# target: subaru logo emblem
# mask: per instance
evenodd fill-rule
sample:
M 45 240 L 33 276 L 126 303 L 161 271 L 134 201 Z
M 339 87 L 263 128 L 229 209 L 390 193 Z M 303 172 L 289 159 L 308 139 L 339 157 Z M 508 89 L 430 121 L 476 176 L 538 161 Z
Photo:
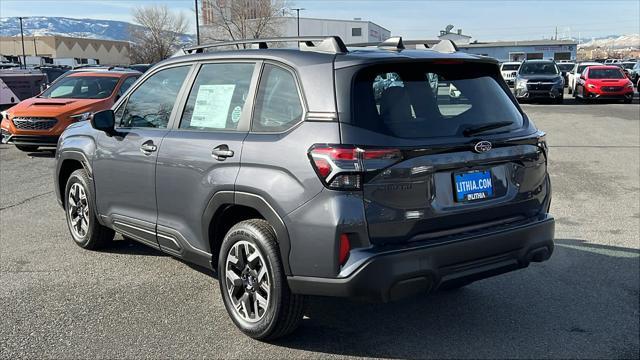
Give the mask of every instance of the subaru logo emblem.
M 492 149 L 492 145 L 491 142 L 487 141 L 479 141 L 479 142 L 475 144 L 474 149 L 475 152 L 480 153 L 486 152 Z

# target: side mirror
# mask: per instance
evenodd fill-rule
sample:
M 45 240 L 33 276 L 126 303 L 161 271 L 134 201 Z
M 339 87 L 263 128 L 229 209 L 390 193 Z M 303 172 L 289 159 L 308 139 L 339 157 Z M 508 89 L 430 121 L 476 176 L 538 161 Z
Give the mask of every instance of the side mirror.
M 105 110 L 94 113 L 90 120 L 92 127 L 97 130 L 105 132 L 108 135 L 113 135 L 115 132 L 115 116 L 113 110 Z
M 580 79 L 585 80 L 585 77 L 582 73 L 580 76 Z

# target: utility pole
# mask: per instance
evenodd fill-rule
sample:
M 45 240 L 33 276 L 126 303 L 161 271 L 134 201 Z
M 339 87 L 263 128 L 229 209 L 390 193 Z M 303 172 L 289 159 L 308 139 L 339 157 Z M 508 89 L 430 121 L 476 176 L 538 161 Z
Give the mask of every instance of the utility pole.
M 21 37 L 22 49 L 23 56 L 23 60 L 22 64 L 24 69 L 26 69 L 26 58 L 24 40 L 23 23 L 23 19 L 26 19 L 26 17 L 18 17 L 20 22 Z
M 198 1 L 199 0 L 195 0 L 195 8 L 196 26 L 196 31 L 197 45 L 200 45 L 200 40 L 199 21 L 199 20 Z
M 294 8 L 290 9 L 296 11 L 297 21 L 297 35 L 299 38 L 300 34 L 300 11 L 307 10 L 304 8 Z
M 556 25 L 555 30 L 555 40 L 558 40 L 558 29 Z

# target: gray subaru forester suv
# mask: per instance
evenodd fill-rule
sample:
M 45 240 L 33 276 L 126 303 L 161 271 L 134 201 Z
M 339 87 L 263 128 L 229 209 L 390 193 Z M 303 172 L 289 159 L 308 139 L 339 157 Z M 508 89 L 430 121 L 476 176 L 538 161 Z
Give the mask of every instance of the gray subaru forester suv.
M 398 37 L 374 47 L 347 48 L 339 37 L 250 40 L 196 47 L 157 65 L 142 76 L 113 107 L 67 129 L 57 144 L 56 190 L 75 244 L 94 250 L 109 245 L 116 232 L 188 262 L 216 270 L 225 307 L 239 329 L 253 338 L 272 339 L 291 333 L 302 321 L 305 295 L 337 296 L 369 300 L 390 301 L 412 294 L 462 287 L 471 282 L 547 260 L 553 252 L 554 219 L 548 214 L 551 198 L 545 137 L 524 114 L 500 74 L 498 63 L 493 59 L 437 49 L 409 50 Z M 297 48 L 268 48 L 267 43 L 279 41 L 296 42 Z M 228 50 L 221 46 L 248 46 L 242 50 Z

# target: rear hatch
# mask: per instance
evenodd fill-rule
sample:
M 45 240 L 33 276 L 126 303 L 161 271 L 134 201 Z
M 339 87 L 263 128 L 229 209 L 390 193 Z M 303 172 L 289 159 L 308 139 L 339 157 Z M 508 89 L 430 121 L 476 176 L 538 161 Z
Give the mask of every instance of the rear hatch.
M 355 165 L 350 165 L 348 156 L 333 160 L 338 168 L 360 172 L 360 180 L 348 180 L 347 184 L 357 182 L 362 191 L 370 241 L 375 244 L 421 241 L 434 241 L 458 234 L 525 221 L 547 210 L 549 187 L 546 168 L 546 146 L 543 133 L 539 132 L 520 110 L 501 77 L 498 66 L 493 63 L 439 60 L 430 62 L 402 62 L 336 70 L 337 90 L 344 86 L 350 90 L 349 94 L 338 94 L 340 113 L 342 144 L 336 147 L 354 150 Z

